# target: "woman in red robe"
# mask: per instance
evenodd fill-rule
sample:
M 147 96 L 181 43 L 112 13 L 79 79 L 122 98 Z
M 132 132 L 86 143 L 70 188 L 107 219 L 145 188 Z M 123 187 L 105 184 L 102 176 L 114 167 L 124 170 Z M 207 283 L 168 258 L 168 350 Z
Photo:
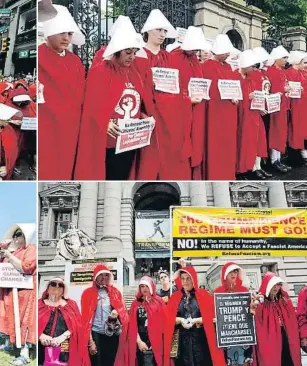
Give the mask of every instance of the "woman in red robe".
M 83 35 L 78 28 L 68 10 L 64 6 L 55 5 L 58 12 L 57 16 L 44 23 L 44 33 L 47 38 L 47 43 L 38 46 L 38 61 L 39 81 L 43 88 L 43 100 L 39 99 L 39 130 L 38 134 L 39 142 L 39 160 L 40 164 L 39 175 L 39 180 L 72 180 L 77 148 L 85 83 L 85 70 L 78 56 L 68 50 L 70 43 L 81 46 L 85 40 Z
M 178 354 L 174 361 L 176 366 L 187 366 L 191 365 L 198 366 L 204 365 L 211 366 L 226 366 L 224 358 L 223 350 L 217 347 L 214 321 L 214 303 L 213 298 L 206 290 L 198 288 L 197 274 L 193 266 L 182 267 L 175 275 L 175 277 L 180 277 L 182 285 L 182 289 L 176 292 L 171 296 L 166 308 L 165 315 L 164 348 L 164 366 L 169 366 L 171 363 L 171 351 Z M 179 331 L 178 349 L 172 346 L 172 342 L 174 331 Z
M 163 324 L 165 304 L 161 298 L 156 293 L 156 288 L 153 280 L 149 276 L 144 276 L 140 280 L 136 297 L 131 306 L 129 315 L 128 346 L 128 366 L 163 366 Z
M 300 336 L 301 346 L 305 353 L 307 353 L 307 286 L 306 284 L 300 292 L 298 298 L 297 313 L 297 317 Z
M 113 275 L 105 264 L 100 264 L 95 267 L 93 275 L 93 286 L 85 290 L 82 295 L 81 301 L 82 326 L 84 334 L 84 348 L 90 347 L 84 356 L 84 366 L 97 366 L 101 365 L 108 366 L 121 366 L 125 365 L 125 351 L 128 326 L 128 314 L 123 297 L 117 288 L 112 285 Z M 122 327 L 121 334 L 113 335 L 111 337 L 104 334 L 100 334 L 92 329 L 96 325 L 95 320 L 99 305 L 103 306 L 103 300 L 109 304 L 109 311 L 115 310 L 118 314 L 118 318 Z M 97 320 L 103 320 L 101 318 Z
M 176 30 L 172 26 L 159 9 L 153 9 L 148 17 L 142 30 L 146 44 L 145 50 L 148 58 L 138 58 L 136 64 L 138 70 L 147 90 L 151 92 L 151 97 L 155 104 L 157 110 L 156 119 L 156 125 L 151 145 L 141 150 L 136 175 L 137 180 L 191 180 L 191 174 L 190 163 L 191 151 L 190 137 L 187 133 L 187 123 L 184 113 L 178 113 L 184 104 L 184 98 L 181 92 L 175 94 L 156 90 L 153 80 L 152 68 L 175 68 L 172 62 L 172 55 L 160 47 L 166 38 L 175 38 L 177 34 Z
M 233 47 L 227 35 L 217 35 L 215 43 L 212 50 L 214 58 L 202 64 L 203 77 L 212 80 L 210 91 L 210 102 L 208 103 L 206 140 L 205 144 L 206 168 L 206 178 L 209 180 L 235 180 L 237 149 L 237 131 L 238 109 L 238 100 L 222 100 L 219 92 L 218 85 L 218 80 L 237 80 L 241 78 L 237 72 L 233 72 L 230 65 L 224 61 L 226 61 L 233 49 Z
M 307 113 L 307 56 L 306 56 L 303 61 L 304 66 L 302 70 L 301 71 L 302 74 L 303 84 L 302 100 L 303 119 L 302 124 L 302 132 L 304 140 L 304 148 L 301 152 L 302 157 L 306 164 L 307 162 L 307 117 L 306 119 Z
M 256 91 L 262 91 L 262 85 L 263 79 L 260 71 L 253 67 L 259 62 L 252 50 L 247 50 L 240 55 L 241 73 L 243 78 L 242 83 L 243 100 L 239 106 L 238 140 L 238 151 L 237 172 L 244 175 L 247 179 L 256 180 L 263 180 L 267 178 L 266 174 L 268 174 L 261 169 L 261 158 L 267 158 L 267 146 L 265 129 L 261 117 L 260 110 L 251 110 L 251 105 L 253 98 L 253 93 Z
M 117 29 L 104 53 L 105 60 L 90 69 L 87 80 L 84 109 L 82 119 L 77 158 L 74 178 L 88 180 L 126 180 L 133 175 L 133 164 L 137 154 L 135 149 L 116 154 L 117 139 L 121 131 L 118 125 L 118 119 L 137 119 L 155 115 L 155 109 L 148 91 L 144 86 L 139 74 L 133 66 L 136 51 L 143 46 L 138 35 L 132 26 L 125 23 Z M 101 91 L 97 94 L 97 85 L 102 85 Z
M 81 315 L 76 302 L 68 298 L 68 290 L 67 286 L 61 278 L 53 278 L 48 283 L 47 288 L 42 295 L 42 297 L 38 302 L 38 336 L 39 340 L 38 353 L 38 362 L 40 366 L 47 362 L 46 356 L 49 357 L 47 348 L 52 349 L 54 354 L 56 347 L 61 347 L 61 351 L 54 361 L 66 362 L 68 366 L 83 366 L 83 355 L 84 347 L 81 324 Z
M 5 238 L 11 241 L 10 246 L 14 247 L 13 252 L 9 249 L 1 249 L 2 262 L 11 264 L 21 273 L 25 275 L 29 275 L 33 277 L 33 289 L 22 289 L 18 290 L 19 311 L 20 318 L 21 340 L 22 348 L 20 353 L 25 359 L 29 360 L 28 348 L 25 343 L 36 345 L 37 341 L 36 326 L 36 307 L 37 303 L 36 296 L 36 258 L 37 254 L 35 244 L 30 244 L 35 232 L 35 224 L 16 224 L 5 234 Z M 11 343 L 16 344 L 15 321 L 13 299 L 13 293 L 11 289 L 2 289 L 2 293 L 0 297 L 0 309 L 4 304 L 5 314 L 5 332 L 9 337 Z M 0 328 L 2 331 L 2 325 L 0 322 Z
M 256 352 L 257 366 L 302 366 L 301 358 L 299 332 L 295 310 L 291 300 L 287 292 L 282 289 L 283 280 L 274 273 L 268 271 L 263 278 L 259 291 L 264 297 L 264 302 L 258 305 L 255 314 L 255 323 L 257 339 Z
M 203 167 L 204 151 L 206 125 L 206 107 L 205 100 L 200 97 L 191 96 L 189 92 L 189 83 L 192 78 L 202 78 L 202 71 L 200 63 L 197 57 L 197 50 L 208 50 L 212 47 L 205 39 L 203 32 L 199 27 L 193 27 L 189 27 L 182 46 L 178 48 L 171 53 L 172 62 L 174 67 L 180 70 L 179 79 L 180 77 L 180 88 L 183 98 L 183 102 L 181 107 L 182 113 L 186 115 L 186 135 L 188 139 L 190 136 L 190 148 L 192 175 L 194 180 L 206 179 L 202 170 Z

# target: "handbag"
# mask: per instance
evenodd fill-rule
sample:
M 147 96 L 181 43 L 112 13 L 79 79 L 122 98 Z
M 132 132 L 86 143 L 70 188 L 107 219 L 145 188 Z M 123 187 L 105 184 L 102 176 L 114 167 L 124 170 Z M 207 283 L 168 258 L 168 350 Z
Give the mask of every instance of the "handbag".
M 143 365 L 146 366 L 153 366 L 155 365 L 155 361 L 153 351 L 151 350 L 146 350 L 148 351 L 143 352 Z
M 178 358 L 179 344 L 179 328 L 178 328 L 174 331 L 173 335 L 171 347 L 171 352 L 170 357 L 173 358 Z
M 61 347 L 54 347 L 49 346 L 45 347 L 45 360 L 43 366 L 68 366 L 68 363 L 60 361 L 59 362 L 59 358 L 61 351 Z

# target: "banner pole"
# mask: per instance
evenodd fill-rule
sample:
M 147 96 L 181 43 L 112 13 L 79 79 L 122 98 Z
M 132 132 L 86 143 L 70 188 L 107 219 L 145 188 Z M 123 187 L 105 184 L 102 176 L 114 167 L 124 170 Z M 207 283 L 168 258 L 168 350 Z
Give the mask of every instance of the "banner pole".
M 14 315 L 15 328 L 16 342 L 16 346 L 17 348 L 21 348 L 21 335 L 20 320 L 19 307 L 18 290 L 17 288 L 13 288 L 13 297 Z

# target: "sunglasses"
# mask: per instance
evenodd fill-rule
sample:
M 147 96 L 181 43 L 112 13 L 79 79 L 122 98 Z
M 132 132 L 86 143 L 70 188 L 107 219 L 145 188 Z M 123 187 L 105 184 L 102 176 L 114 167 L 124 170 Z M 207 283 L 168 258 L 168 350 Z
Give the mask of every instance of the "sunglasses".
M 18 232 L 14 234 L 13 237 L 14 238 L 22 237 L 23 235 L 23 233 L 22 232 Z
M 64 288 L 64 284 L 61 282 L 59 282 L 51 281 L 49 285 L 50 286 L 54 288 Z

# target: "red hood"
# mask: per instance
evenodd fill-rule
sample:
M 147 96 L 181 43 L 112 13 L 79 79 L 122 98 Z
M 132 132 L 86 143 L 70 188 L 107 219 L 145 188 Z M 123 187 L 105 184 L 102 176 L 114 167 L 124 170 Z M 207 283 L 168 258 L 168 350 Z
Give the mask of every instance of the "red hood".
M 140 289 L 140 285 L 143 284 L 148 286 L 150 290 L 151 296 L 155 296 L 156 294 L 156 287 L 154 282 L 151 277 L 147 276 L 143 276 L 140 281 L 139 284 L 136 295 L 137 298 L 142 298 L 142 295 Z
M 37 86 L 36 84 L 32 84 L 30 85 L 28 90 L 29 90 L 30 97 L 33 99 L 36 97 L 37 91 Z
M 22 79 L 19 80 L 14 83 L 14 87 L 17 88 L 18 85 L 22 85 L 24 88 L 28 90 L 28 86 L 26 82 L 27 81 L 25 81 Z
M 194 289 L 197 290 L 199 289 L 198 282 L 197 274 L 193 266 L 187 266 L 181 268 L 174 274 L 174 278 L 176 285 L 180 283 L 180 287 L 176 286 L 179 288 L 177 289 L 181 289 L 182 287 L 180 279 L 180 272 L 184 272 L 190 275 L 192 279 L 193 283 Z M 178 280 L 179 278 L 179 282 Z
M 276 283 L 285 282 L 276 274 L 271 272 L 267 272 L 264 276 L 260 287 L 259 290 L 260 293 L 267 297 L 268 297 L 267 291 L 268 293 Z
M 15 96 L 24 95 L 29 95 L 29 92 L 26 90 L 22 88 L 20 88 L 12 90 L 10 94 L 9 95 L 9 99 L 12 100 Z
M 113 279 L 113 275 L 112 273 L 107 266 L 108 265 L 102 264 L 100 264 L 96 266 L 93 273 L 93 286 L 97 287 L 96 286 L 96 283 L 95 278 L 96 278 L 98 273 L 109 273 L 110 275 L 110 280 L 108 285 L 112 285 Z
M 237 278 L 236 284 L 237 286 L 241 286 L 242 284 L 242 269 L 237 263 L 233 262 L 229 262 L 225 264 L 222 269 L 222 273 L 221 282 L 223 286 L 225 286 L 227 285 L 227 281 L 225 277 L 227 277 L 227 275 L 231 272 L 232 272 L 231 268 L 228 267 L 234 266 L 239 267 L 239 275 Z M 228 272 L 226 276 L 225 276 L 226 272 Z M 230 268 L 230 272 L 229 270 Z

